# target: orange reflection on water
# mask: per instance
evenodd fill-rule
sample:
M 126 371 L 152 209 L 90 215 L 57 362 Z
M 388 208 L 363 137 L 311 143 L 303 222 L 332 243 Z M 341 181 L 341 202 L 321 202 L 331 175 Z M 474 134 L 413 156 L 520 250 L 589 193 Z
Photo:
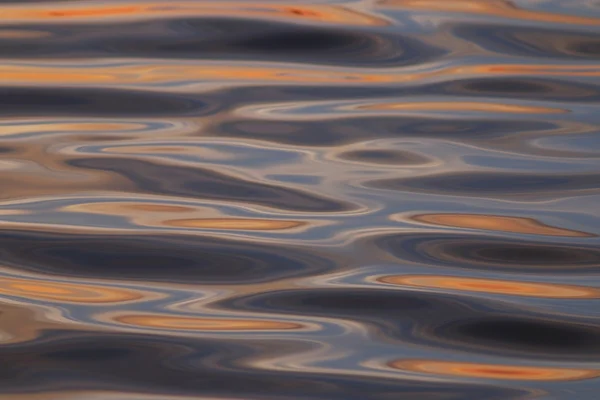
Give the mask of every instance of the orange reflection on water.
M 539 10 L 530 10 L 522 9 L 515 5 L 512 1 L 502 0 L 380 0 L 376 3 L 383 8 L 401 8 L 416 11 L 471 14 L 513 19 L 551 23 L 569 24 L 600 25 L 600 19 L 596 18 L 563 14 L 552 13 Z
M 45 280 L 24 279 L 8 277 L 2 277 L 0 280 L 0 294 L 10 296 L 14 296 L 31 299 L 86 304 L 98 304 L 115 303 L 138 300 L 145 297 L 144 293 L 139 292 L 128 289 L 106 287 L 75 283 L 54 282 Z
M 472 73 L 502 75 L 515 75 L 530 74 L 556 76 L 600 76 L 600 68 L 595 65 L 573 65 L 529 64 L 484 64 L 476 66 L 471 66 L 467 67 Z
M 304 328 L 304 326 L 298 323 L 267 320 L 239 319 L 223 318 L 191 317 L 185 317 L 155 314 L 129 314 L 112 317 L 112 319 L 120 323 L 141 328 L 151 328 L 181 330 L 210 331 L 270 331 L 295 330 Z
M 532 218 L 512 217 L 494 215 L 476 214 L 471 214 L 441 213 L 439 214 L 422 214 L 414 216 L 410 219 L 417 221 L 435 225 L 452 227 L 517 233 L 551 236 L 570 237 L 594 237 L 595 235 L 589 233 L 561 228 L 553 227 L 542 223 Z
M 455 66 L 433 71 L 406 71 L 400 74 L 394 71 L 388 72 L 369 72 L 310 66 L 303 68 L 286 65 L 270 66 L 249 63 L 241 66 L 214 64 L 205 62 L 192 65 L 157 64 L 147 63 L 140 65 L 104 65 L 95 67 L 89 64 L 83 69 L 73 64 L 69 66 L 55 64 L 33 65 L 0 65 L 0 82 L 6 85 L 108 85 L 146 85 L 182 82 L 210 82 L 221 81 L 254 83 L 260 81 L 272 83 L 341 84 L 350 85 L 411 82 L 439 77 L 456 78 L 460 76 L 477 77 L 492 74 L 500 76 L 519 76 L 526 74 L 557 76 L 600 76 L 600 68 L 596 66 L 560 65 L 481 64 L 470 66 Z M 541 112 L 534 109 L 563 110 L 541 107 L 527 107 L 504 104 L 462 102 L 462 107 L 473 107 L 477 110 L 487 111 L 480 107 L 494 107 L 496 112 Z M 442 103 L 445 109 L 456 103 Z M 410 103 L 404 103 L 403 107 L 410 107 Z
M 388 23 L 385 19 L 338 5 L 279 3 L 267 2 L 261 3 L 237 1 L 195 1 L 145 2 L 105 1 L 101 2 L 93 1 L 85 1 L 69 4 L 53 3 L 49 5 L 39 4 L 32 4 L 20 5 L 16 4 L 0 6 L 0 13 L 3 17 L 4 23 L 45 22 L 89 22 L 120 19 L 132 20 L 153 18 L 198 17 L 222 17 L 279 19 L 305 20 L 311 22 L 319 22 L 337 24 L 362 25 L 384 25 Z
M 7 29 L 3 30 L 0 30 L 0 39 L 34 39 L 48 37 L 52 35 L 48 32 L 22 29 Z
M 565 381 L 589 379 L 600 376 L 600 371 L 591 369 L 552 368 L 544 367 L 530 367 L 518 365 L 505 365 L 466 363 L 446 361 L 424 360 L 400 360 L 389 363 L 389 366 L 396 369 L 429 374 L 474 378 L 506 380 L 543 381 Z
M 600 290 L 593 288 L 571 285 L 567 285 L 543 283 L 534 283 L 515 281 L 489 279 L 431 275 L 396 275 L 382 277 L 378 279 L 379 282 L 396 285 L 438 289 L 445 289 L 496 294 L 534 297 L 543 298 L 565 298 L 569 299 L 580 298 L 600 298 Z
M 35 340 L 43 331 L 65 329 L 64 321 L 57 317 L 60 313 L 50 311 L 46 308 L 34 306 L 30 304 L 25 306 L 10 304 L 3 302 L 0 305 L 0 320 L 2 324 L 0 331 L 0 344 L 19 343 Z
M 95 214 L 104 215 L 131 216 L 140 217 L 146 213 L 150 215 L 159 214 L 204 213 L 209 213 L 213 211 L 209 208 L 203 207 L 197 207 L 146 202 L 95 202 L 93 203 L 88 203 L 74 204 L 63 207 L 61 210 L 67 212 L 74 212 Z
M 162 213 L 178 213 L 194 211 L 195 209 L 192 207 L 180 206 L 163 204 L 143 203 L 125 203 L 121 204 L 117 203 L 100 203 L 96 206 L 105 205 L 109 206 L 104 210 L 116 210 L 111 206 L 117 205 L 116 209 L 120 208 L 125 211 L 157 212 Z M 103 207 L 98 209 L 102 211 Z M 84 210 L 88 210 L 91 208 L 87 208 Z
M 295 228 L 305 225 L 305 223 L 298 221 L 258 219 L 224 218 L 208 218 L 204 219 L 189 219 L 169 220 L 164 222 L 164 225 L 176 227 L 199 228 L 212 229 L 235 230 L 282 230 Z
M 332 84 L 349 83 L 404 81 L 422 77 L 424 74 L 409 74 L 405 76 L 395 76 L 391 74 L 370 74 L 366 73 L 337 71 L 329 69 L 293 68 L 286 66 L 275 67 L 251 65 L 243 66 L 219 65 L 165 65 L 148 63 L 143 65 L 87 67 L 83 70 L 74 66 L 69 67 L 52 65 L 37 66 L 27 65 L 10 65 L 0 66 L 0 81 L 13 85 L 26 82 L 30 84 L 49 85 L 55 84 L 70 85 L 83 84 L 92 85 L 115 84 L 130 85 L 157 84 L 184 81 L 256 81 L 308 83 L 328 83 Z
M 450 102 L 418 102 L 396 103 L 384 103 L 358 107 L 361 109 L 379 110 L 435 111 L 448 112 L 452 111 L 473 112 L 517 113 L 518 114 L 549 114 L 566 113 L 567 110 L 555 108 L 530 106 L 525 106 L 513 104 L 492 103 L 480 102 L 469 102 L 454 101 Z
M 30 120 L 14 121 L 15 123 L 0 125 L 0 136 L 7 136 L 31 133 L 58 132 L 73 132 L 75 133 L 83 131 L 88 132 L 117 132 L 138 131 L 147 127 L 142 124 L 130 123 L 82 122 L 71 123 L 67 122 L 51 122 L 35 120 Z M 3 67 L 0 66 L 0 80 L 4 79 L 2 73 Z
M 47 196 L 75 191 L 96 190 L 101 191 L 114 188 L 122 189 L 128 185 L 126 181 L 106 171 L 95 171 L 87 173 L 71 174 L 67 171 L 52 170 L 42 165 L 34 165 L 30 162 L 18 162 L 15 169 L 0 171 L 0 186 L 4 189 L 0 194 L 0 199 L 20 199 L 42 195 Z M 36 161 L 42 162 L 45 156 L 41 155 Z M 11 221 L 2 221 L 1 224 L 7 224 Z

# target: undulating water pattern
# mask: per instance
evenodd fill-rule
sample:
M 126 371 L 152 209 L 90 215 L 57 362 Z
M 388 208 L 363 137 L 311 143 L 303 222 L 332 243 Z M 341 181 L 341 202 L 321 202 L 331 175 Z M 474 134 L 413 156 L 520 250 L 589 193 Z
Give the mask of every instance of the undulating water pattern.
M 597 400 L 600 392 L 600 4 L 598 0 L 314 0 L 298 1 L 108 0 L 1 0 L 0 11 L 0 400 L 317 400 Z

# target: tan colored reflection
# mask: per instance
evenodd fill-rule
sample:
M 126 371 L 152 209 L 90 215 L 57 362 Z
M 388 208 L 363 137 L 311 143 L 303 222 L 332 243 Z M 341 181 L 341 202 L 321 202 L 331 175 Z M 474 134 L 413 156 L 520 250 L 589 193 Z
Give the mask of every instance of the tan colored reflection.
M 521 114 L 549 114 L 566 113 L 567 110 L 555 108 L 527 106 L 508 104 L 477 102 L 464 102 L 455 101 L 451 102 L 421 102 L 399 103 L 387 103 L 364 106 L 359 107 L 359 109 L 376 110 L 391 110 L 414 111 L 436 111 L 447 112 L 451 111 L 470 112 L 512 113 Z
M 0 195 L 0 199 L 22 199 L 30 197 L 58 195 L 63 196 L 68 192 L 119 190 L 123 191 L 131 188 L 131 183 L 123 178 L 108 171 L 79 171 L 75 172 L 51 170 L 52 164 L 60 164 L 59 160 L 51 160 L 49 156 L 40 154 L 40 158 L 31 158 L 37 162 L 48 161 L 47 165 L 34 165 L 30 162 L 19 163 L 18 169 L 0 171 L 0 187 L 4 188 Z
M 98 122 L 82 123 L 50 123 L 31 120 L 26 123 L 5 125 L 0 125 L 0 136 L 7 136 L 31 133 L 58 132 L 72 133 L 83 132 L 122 132 L 141 130 L 147 127 L 143 124 L 127 123 L 102 123 Z M 9 78 L 2 73 L 3 67 L 0 65 L 0 81 Z
M 589 233 L 550 226 L 531 218 L 513 217 L 479 214 L 421 214 L 410 218 L 416 221 L 442 226 L 461 228 L 475 229 L 506 232 L 551 236 L 572 237 L 593 237 L 594 235 Z
M 146 155 L 153 154 L 167 155 L 176 154 L 187 154 L 197 157 L 201 157 L 205 160 L 214 160 L 223 161 L 235 159 L 235 155 L 227 152 L 217 150 L 199 146 L 187 146 L 183 145 L 161 146 L 157 145 L 141 146 L 132 146 L 128 145 L 124 146 L 107 147 L 103 148 L 103 153 L 132 154 L 142 154 Z
M 56 143 L 47 142 L 43 136 L 33 140 L 28 140 L 19 149 L 18 154 L 9 154 L 2 162 L 0 166 L 0 187 L 4 188 L 0 194 L 0 199 L 23 199 L 40 196 L 64 195 L 66 193 L 90 191 L 100 191 L 115 190 L 124 191 L 133 188 L 132 182 L 121 176 L 110 171 L 75 168 L 66 163 L 65 157 L 59 152 L 49 151 L 49 147 Z M 9 135 L 17 135 L 21 133 L 34 134 L 51 131 L 60 132 L 60 124 L 27 123 L 27 120 L 22 120 L 0 127 L 0 134 Z
M 66 318 L 58 307 L 42 306 L 30 304 L 25 305 L 9 304 L 3 301 L 0 305 L 0 320 L 1 324 L 0 333 L 0 344 L 2 345 L 29 342 L 39 338 L 42 333 L 46 331 L 75 329 L 79 331 L 87 331 L 102 332 L 104 328 L 94 325 L 89 325 Z
M 124 211 L 131 210 L 131 211 L 146 212 L 171 213 L 180 213 L 194 211 L 194 208 L 190 207 L 169 205 L 163 204 L 139 203 L 127 203 L 121 205 Z M 108 207 L 109 211 L 112 208 Z
M 208 210 L 208 209 L 190 207 L 186 206 L 153 203 L 113 202 L 100 202 L 96 203 L 89 203 L 75 204 L 64 207 L 60 210 L 70 212 L 79 212 L 95 214 L 103 214 L 129 216 L 133 212 L 167 213 L 183 213 Z
M 28 210 L 5 209 L 3 209 L 1 210 L 0 211 L 0 216 L 19 215 L 25 215 L 32 214 L 32 211 Z
M 568 299 L 583 298 L 600 298 L 600 290 L 582 286 L 524 282 L 477 278 L 473 278 L 431 275 L 399 275 L 395 276 L 388 276 L 377 279 L 383 283 L 405 286 L 438 289 L 445 289 L 485 293 L 546 298 L 564 298 Z
M 138 300 L 143 298 L 145 294 L 127 289 L 120 289 L 82 284 L 78 283 L 64 283 L 26 279 L 20 279 L 8 277 L 2 277 L 0 280 L 0 294 L 10 296 L 14 296 L 31 299 L 84 304 L 99 304 L 114 303 Z
M 393 368 L 403 370 L 430 374 L 474 378 L 505 380 L 548 381 L 565 381 L 589 379 L 600 376 L 600 371 L 591 369 L 579 369 L 536 367 L 529 367 L 517 365 L 506 365 L 484 364 L 452 362 L 446 361 L 422 360 L 399 360 L 388 364 Z
M 142 2 L 112 1 L 88 1 L 75 4 L 53 2 L 49 5 L 38 4 L 10 5 L 0 6 L 0 13 L 5 21 L 9 21 L 13 24 L 27 22 L 47 23 L 52 22 L 60 23 L 85 21 L 89 22 L 121 19 L 132 20 L 155 18 L 198 17 L 230 17 L 234 15 L 238 18 L 262 18 L 279 20 L 283 18 L 301 21 L 351 25 L 383 25 L 388 23 L 385 19 L 350 9 L 339 5 L 284 3 L 262 2 L 264 3 L 233 1 L 181 1 L 159 2 L 154 1 Z
M 512 2 L 507 0 L 396 0 L 380 0 L 376 3 L 383 8 L 401 8 L 416 11 L 471 14 L 495 17 L 552 23 L 569 24 L 600 25 L 600 19 L 592 17 L 577 16 L 573 15 L 552 13 L 539 10 L 531 10 L 521 9 Z
M 51 36 L 50 33 L 42 31 L 12 29 L 11 29 L 9 30 L 0 30 L 0 39 L 35 39 L 40 38 L 47 37 Z
M 219 215 L 218 211 L 207 207 L 194 207 L 147 203 L 119 202 L 105 202 L 70 205 L 62 208 L 61 211 L 89 213 L 104 215 L 112 215 L 125 217 L 131 222 L 139 226 L 160 227 L 172 227 L 198 229 L 233 230 L 258 230 L 265 231 L 284 230 L 308 226 L 307 222 L 301 221 L 270 219 L 246 218 L 237 218 Z M 180 218 L 173 219 L 174 214 L 182 214 Z
M 467 67 L 472 73 L 481 74 L 508 75 L 512 75 L 516 76 L 524 74 L 546 75 L 553 76 L 572 76 L 589 77 L 600 76 L 600 67 L 596 66 L 574 65 L 566 65 L 536 64 L 532 65 L 516 64 L 495 64 L 487 65 L 483 65 Z
M 237 66 L 203 62 L 202 64 L 186 65 L 155 64 L 102 66 L 94 67 L 88 64 L 84 71 L 76 65 L 69 66 L 53 64 L 37 65 L 0 65 L 0 82 L 5 85 L 87 85 L 158 85 L 167 83 L 200 81 L 215 82 L 229 81 L 254 83 L 262 81 L 273 83 L 338 84 L 349 85 L 361 85 L 365 83 L 401 83 L 443 77 L 473 77 L 494 75 L 499 76 L 520 76 L 527 74 L 574 77 L 600 77 L 600 67 L 594 66 L 541 64 L 537 65 L 502 64 L 481 64 L 470 66 L 456 66 L 433 71 L 418 71 L 410 70 L 400 74 L 395 71 L 384 73 L 364 72 L 351 69 L 335 69 L 328 67 L 318 67 L 302 68 L 283 65 L 275 66 L 250 64 Z M 66 130 L 114 130 L 127 128 L 117 124 L 111 128 L 108 123 L 105 129 L 95 124 L 82 124 L 81 128 L 69 125 Z M 519 112 L 517 111 L 501 111 L 508 105 L 496 105 L 496 112 Z M 490 103 L 470 103 L 475 107 L 491 107 Z M 444 107 L 452 107 L 452 103 L 445 103 Z M 529 107 L 530 110 L 542 107 Z M 463 101 L 463 109 L 467 105 Z
M 212 331 L 269 331 L 294 330 L 303 328 L 303 325 L 297 323 L 266 320 L 236 319 L 220 318 L 190 317 L 182 317 L 154 314 L 131 314 L 129 315 L 121 315 L 113 318 L 116 322 L 141 328 L 151 328 L 181 330 Z
M 54 66 L 8 65 L 0 66 L 0 81 L 8 84 L 15 85 L 25 82 L 38 85 L 69 84 L 102 85 L 106 84 L 119 85 L 133 85 L 156 84 L 186 81 L 228 81 L 245 82 L 268 81 L 272 83 L 278 82 L 348 84 L 352 83 L 404 81 L 412 77 L 420 77 L 424 74 L 412 74 L 406 77 L 390 74 L 372 74 L 349 72 L 342 72 L 329 69 L 290 68 L 285 66 L 275 67 L 250 65 L 244 66 L 218 65 L 177 65 L 146 64 L 130 66 L 90 67 L 83 70 L 76 67 Z
M 272 220 L 264 219 L 217 218 L 211 219 L 189 219 L 169 220 L 164 222 L 164 225 L 176 227 L 198 228 L 213 229 L 236 230 L 282 230 L 294 228 L 305 225 L 305 223 L 298 221 Z

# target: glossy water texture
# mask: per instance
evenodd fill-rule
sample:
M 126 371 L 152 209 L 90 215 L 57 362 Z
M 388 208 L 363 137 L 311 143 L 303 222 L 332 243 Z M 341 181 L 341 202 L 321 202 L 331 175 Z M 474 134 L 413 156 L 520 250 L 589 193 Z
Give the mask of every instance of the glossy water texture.
M 598 0 L 328 0 L 284 1 L 0 0 L 0 400 L 598 400 L 600 389 L 600 4 Z

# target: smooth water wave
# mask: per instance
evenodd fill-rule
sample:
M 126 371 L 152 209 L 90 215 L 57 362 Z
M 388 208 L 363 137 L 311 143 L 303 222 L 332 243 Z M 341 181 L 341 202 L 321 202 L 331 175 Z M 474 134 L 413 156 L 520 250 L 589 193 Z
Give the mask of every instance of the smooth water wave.
M 180 1 L 0 0 L 0 359 L 0 399 L 21 400 L 361 399 L 460 400 L 596 399 L 600 383 L 600 160 L 600 3 L 592 0 L 458 0 Z

